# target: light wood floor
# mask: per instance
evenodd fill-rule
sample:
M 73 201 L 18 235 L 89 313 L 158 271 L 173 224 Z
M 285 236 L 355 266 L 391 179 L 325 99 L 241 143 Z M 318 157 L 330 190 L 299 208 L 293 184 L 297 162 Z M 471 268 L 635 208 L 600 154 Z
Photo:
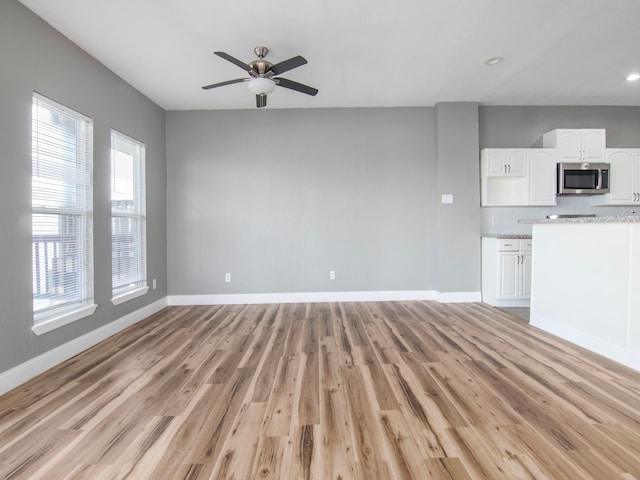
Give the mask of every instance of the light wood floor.
M 480 304 L 441 304 L 429 302 L 384 302 L 192 307 L 169 307 L 0 398 L 0 478 L 9 479 L 296 479 L 625 479 L 640 479 L 640 374 L 537 330 L 505 312 Z

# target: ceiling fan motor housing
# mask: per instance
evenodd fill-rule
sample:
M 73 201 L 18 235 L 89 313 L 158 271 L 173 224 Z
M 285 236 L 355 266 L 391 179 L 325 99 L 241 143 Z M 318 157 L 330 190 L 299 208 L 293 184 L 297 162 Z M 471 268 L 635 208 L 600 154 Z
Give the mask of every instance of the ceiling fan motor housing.
M 249 63 L 249 66 L 261 77 L 265 77 L 269 78 L 269 77 L 273 76 L 273 72 L 269 70 L 272 66 L 271 63 L 262 59 L 258 59 L 260 60 L 255 60 Z

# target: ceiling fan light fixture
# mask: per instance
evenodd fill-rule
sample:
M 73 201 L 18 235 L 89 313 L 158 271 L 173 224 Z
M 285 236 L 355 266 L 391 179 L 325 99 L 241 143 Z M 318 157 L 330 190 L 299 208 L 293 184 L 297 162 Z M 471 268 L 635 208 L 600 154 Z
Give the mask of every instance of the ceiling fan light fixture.
M 274 80 L 267 78 L 262 77 L 253 78 L 248 81 L 248 87 L 250 91 L 256 95 L 265 95 L 271 93 L 275 88 L 276 84 Z

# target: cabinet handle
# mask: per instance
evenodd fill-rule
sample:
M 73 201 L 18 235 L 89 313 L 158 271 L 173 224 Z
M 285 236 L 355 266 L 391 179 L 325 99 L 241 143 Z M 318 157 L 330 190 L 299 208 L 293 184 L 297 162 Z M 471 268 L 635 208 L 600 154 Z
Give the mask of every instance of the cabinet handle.
M 506 163 L 503 167 L 505 175 L 507 172 L 507 167 Z
M 510 173 L 511 169 L 511 165 L 508 165 L 508 173 Z

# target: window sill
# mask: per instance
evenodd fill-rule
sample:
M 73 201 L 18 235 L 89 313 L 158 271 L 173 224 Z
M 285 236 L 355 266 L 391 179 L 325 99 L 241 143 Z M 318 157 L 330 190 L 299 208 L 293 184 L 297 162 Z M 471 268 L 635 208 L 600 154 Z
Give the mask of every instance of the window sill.
M 112 305 L 118 305 L 124 303 L 128 301 L 146 294 L 150 288 L 147 286 L 141 287 L 116 296 L 111 299 Z
M 40 322 L 32 327 L 32 331 L 37 335 L 41 335 L 68 324 L 89 316 L 93 314 L 97 307 L 96 303 L 90 305 L 86 305 L 72 311 L 61 314 Z

